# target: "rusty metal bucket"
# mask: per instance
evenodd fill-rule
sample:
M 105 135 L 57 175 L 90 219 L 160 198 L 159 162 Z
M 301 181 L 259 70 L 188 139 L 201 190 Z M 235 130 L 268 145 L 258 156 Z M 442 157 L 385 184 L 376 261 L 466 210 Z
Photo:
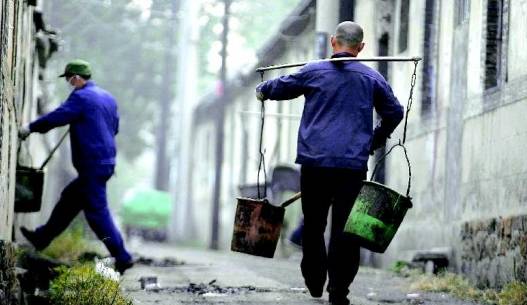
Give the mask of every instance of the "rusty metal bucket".
M 292 197 L 285 201 L 279 206 L 275 206 L 270 204 L 267 199 L 237 198 L 238 202 L 235 217 L 234 227 L 231 245 L 231 250 L 248 254 L 270 258 L 273 257 L 279 239 L 286 207 L 301 197 L 299 192 Z

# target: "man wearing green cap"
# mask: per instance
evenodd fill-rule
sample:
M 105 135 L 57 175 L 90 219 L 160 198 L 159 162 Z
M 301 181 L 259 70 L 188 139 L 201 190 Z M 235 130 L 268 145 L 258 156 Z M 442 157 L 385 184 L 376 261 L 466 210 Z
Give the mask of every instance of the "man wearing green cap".
M 65 72 L 59 77 L 64 77 L 73 89 L 67 100 L 55 110 L 43 116 L 26 126 L 21 128 L 19 132 L 20 138 L 24 139 L 32 132 L 44 133 L 56 127 L 70 125 L 70 138 L 73 164 L 78 173 L 78 177 L 71 182 L 62 192 L 60 200 L 54 208 L 47 223 L 33 231 L 22 227 L 21 232 L 33 245 L 38 251 L 47 247 L 55 237 L 65 230 L 78 213 L 82 210 L 90 226 L 96 234 L 104 243 L 116 261 L 115 266 L 121 274 L 133 265 L 132 257 L 125 248 L 123 240 L 119 231 L 113 221 L 108 206 L 106 195 L 106 184 L 114 172 L 116 152 L 115 136 L 118 132 L 119 118 L 115 99 L 106 91 L 100 88 L 90 79 L 92 74 L 89 63 L 82 60 L 74 60 L 66 65 Z

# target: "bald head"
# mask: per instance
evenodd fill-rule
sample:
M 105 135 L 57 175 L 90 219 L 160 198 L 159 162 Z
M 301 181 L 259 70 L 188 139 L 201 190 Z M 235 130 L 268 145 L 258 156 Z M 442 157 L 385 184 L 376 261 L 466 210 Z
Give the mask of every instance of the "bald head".
M 357 23 L 350 21 L 344 21 L 337 26 L 335 33 L 335 38 L 338 44 L 339 44 L 343 47 L 351 48 L 355 48 L 361 44 L 363 40 L 363 29 Z

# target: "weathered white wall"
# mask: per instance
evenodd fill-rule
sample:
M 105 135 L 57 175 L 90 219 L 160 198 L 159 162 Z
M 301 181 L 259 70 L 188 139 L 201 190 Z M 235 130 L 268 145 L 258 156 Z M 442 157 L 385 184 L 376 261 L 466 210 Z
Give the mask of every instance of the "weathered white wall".
M 484 78 L 486 1 L 471 1 L 468 24 L 455 26 L 453 20 L 453 2 L 443 1 L 440 8 L 438 74 L 437 78 L 438 92 L 435 116 L 429 119 L 421 118 L 418 111 L 412 113 L 410 128 L 407 145 L 412 163 L 413 175 L 412 194 L 414 204 L 383 260 L 387 266 L 396 259 L 408 259 L 415 250 L 429 249 L 433 247 L 451 247 L 458 267 L 461 248 L 460 227 L 467 222 L 526 214 L 525 204 L 527 196 L 527 163 L 521 160 L 527 145 L 524 135 L 527 128 L 521 118 L 527 107 L 527 59 L 521 50 L 526 40 L 526 23 L 522 13 L 527 10 L 527 2 L 511 0 L 509 12 L 509 37 L 504 40 L 504 45 L 509 81 L 504 81 L 496 88 L 484 90 Z M 391 157 L 388 184 L 400 190 L 406 178 L 404 160 Z M 393 86 L 396 94 L 405 88 L 405 83 L 396 80 L 406 77 L 405 72 L 392 69 Z M 422 43 L 422 33 L 411 32 L 410 41 Z M 413 5 L 412 10 L 413 15 L 424 15 L 422 5 Z M 413 27 L 421 27 L 422 19 Z M 416 45 L 414 52 L 420 53 Z
M 526 69 L 524 64 L 527 62 L 527 43 L 527 0 L 510 0 L 510 32 L 512 33 L 511 38 L 509 41 L 508 54 L 509 63 L 508 67 L 509 71 L 509 77 L 511 80 L 519 78 L 526 75 Z

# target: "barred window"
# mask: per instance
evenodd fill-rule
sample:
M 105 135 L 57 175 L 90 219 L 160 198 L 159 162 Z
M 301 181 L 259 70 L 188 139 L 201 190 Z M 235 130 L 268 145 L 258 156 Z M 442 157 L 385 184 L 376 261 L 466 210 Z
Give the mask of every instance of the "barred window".
M 409 7 L 410 5 L 409 0 L 401 0 L 400 3 L 400 12 L 399 21 L 400 21 L 399 28 L 398 52 L 403 52 L 407 49 L 408 45 L 409 25 Z
M 431 114 L 436 96 L 436 63 L 434 59 L 436 56 L 437 30 L 436 29 L 437 24 L 436 11 L 436 0 L 426 0 L 425 12 L 424 31 L 423 54 L 423 66 L 422 89 L 422 98 L 421 115 L 428 118 Z
M 493 88 L 497 86 L 501 70 L 502 42 L 503 32 L 503 0 L 488 0 L 487 5 L 486 39 L 485 62 L 485 89 Z

